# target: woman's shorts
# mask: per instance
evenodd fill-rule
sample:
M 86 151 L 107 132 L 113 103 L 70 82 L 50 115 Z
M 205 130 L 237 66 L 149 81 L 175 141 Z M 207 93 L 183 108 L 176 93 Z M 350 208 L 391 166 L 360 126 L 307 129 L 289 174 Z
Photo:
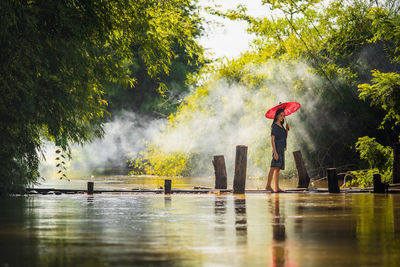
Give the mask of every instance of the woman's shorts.
M 272 156 L 271 167 L 280 167 L 281 170 L 284 170 L 285 168 L 285 149 L 277 149 L 278 156 L 278 160 L 275 160 L 273 156 L 273 153 Z

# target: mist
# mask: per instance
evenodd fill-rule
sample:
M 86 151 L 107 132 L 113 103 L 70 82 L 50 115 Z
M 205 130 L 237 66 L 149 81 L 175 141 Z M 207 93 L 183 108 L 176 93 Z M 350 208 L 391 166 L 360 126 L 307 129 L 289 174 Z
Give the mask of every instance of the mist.
M 235 149 L 236 145 L 248 145 L 248 175 L 258 177 L 265 176 L 272 158 L 272 150 L 270 142 L 270 128 L 273 121 L 265 118 L 265 114 L 267 110 L 280 102 L 296 101 L 301 103 L 302 107 L 299 111 L 288 117 L 291 128 L 288 140 L 287 161 L 287 169 L 294 169 L 294 163 L 291 155 L 292 151 L 300 149 L 298 137 L 302 138 L 302 143 L 306 142 L 310 149 L 314 149 L 314 144 L 308 136 L 307 131 L 302 123 L 298 113 L 309 116 L 315 115 L 314 108 L 318 98 L 311 94 L 311 88 L 319 85 L 320 79 L 314 74 L 309 71 L 309 67 L 302 62 L 285 64 L 272 60 L 267 63 L 259 65 L 248 65 L 245 69 L 246 77 L 256 77 L 262 81 L 256 90 L 242 83 L 234 83 L 221 79 L 212 81 L 205 86 L 207 93 L 193 101 L 195 109 L 185 109 L 177 114 L 173 125 L 152 140 L 163 152 L 168 153 L 179 151 L 196 153 L 200 155 L 195 172 L 197 176 L 213 176 L 213 168 L 211 162 L 213 155 L 224 155 L 227 166 L 228 176 L 233 176 Z M 301 87 L 301 91 L 296 91 L 296 86 Z M 189 98 L 198 92 L 194 91 Z
M 77 144 L 71 145 L 71 152 L 72 160 L 68 161 L 67 166 L 68 177 L 80 177 L 91 176 L 94 172 L 101 172 L 108 168 L 124 168 L 128 167 L 127 160 L 136 155 L 145 148 L 144 140 L 152 140 L 154 136 L 159 134 L 166 121 L 165 119 L 151 119 L 136 115 L 134 112 L 124 111 L 120 114 L 104 125 L 104 134 L 103 138 L 95 138 L 92 143 L 87 143 L 82 146 Z M 56 147 L 48 142 L 45 146 L 45 158 L 40 167 L 40 174 L 46 178 L 56 178 L 58 169 L 56 169 L 55 153 Z
M 311 88 L 319 85 L 320 79 L 310 71 L 306 63 L 298 62 L 282 63 L 272 60 L 264 64 L 250 64 L 245 67 L 245 77 L 258 78 L 258 86 L 247 85 L 246 81 L 235 83 L 221 79 L 211 79 L 205 85 L 194 89 L 184 100 L 191 103 L 190 108 L 184 108 L 177 112 L 172 124 L 165 119 L 152 120 L 138 116 L 131 112 L 122 112 L 122 115 L 105 124 L 105 136 L 83 146 L 72 145 L 72 160 L 68 165 L 69 170 L 79 170 L 80 175 L 90 175 L 90 171 L 95 168 L 100 169 L 109 165 L 121 167 L 127 167 L 126 159 L 137 156 L 145 147 L 145 140 L 157 146 L 163 153 L 183 152 L 196 154 L 196 165 L 193 176 L 208 177 L 214 174 L 212 159 L 214 155 L 224 155 L 227 167 L 228 176 L 232 177 L 234 172 L 235 150 L 236 145 L 248 145 L 248 161 L 247 174 L 251 177 L 265 177 L 269 168 L 269 164 L 272 158 L 272 150 L 270 140 L 270 129 L 272 120 L 264 118 L 267 110 L 280 102 L 297 101 L 303 106 L 295 113 L 287 117 L 291 127 L 288 139 L 288 148 L 286 154 L 286 170 L 295 170 L 292 152 L 299 149 L 299 144 L 305 142 L 311 150 L 315 147 L 307 132 L 311 129 L 305 129 L 301 120 L 305 115 L 310 120 L 315 113 L 314 106 L 320 100 L 311 92 Z M 50 155 L 47 160 L 42 166 L 42 171 L 51 169 L 56 164 L 51 159 L 55 157 Z M 47 147 L 48 152 L 53 151 Z

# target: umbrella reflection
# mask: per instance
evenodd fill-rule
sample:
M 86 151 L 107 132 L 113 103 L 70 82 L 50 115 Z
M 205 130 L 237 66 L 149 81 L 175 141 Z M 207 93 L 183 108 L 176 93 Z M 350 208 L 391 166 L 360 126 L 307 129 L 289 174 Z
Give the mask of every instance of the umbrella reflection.
M 273 231 L 272 254 L 272 266 L 284 266 L 285 264 L 288 252 L 285 245 L 286 237 L 286 231 L 285 226 L 284 215 L 280 213 L 279 200 L 279 194 L 274 194 L 274 200 L 272 209 L 273 211 Z
M 234 199 L 235 213 L 235 225 L 237 241 L 238 244 L 247 244 L 247 225 L 246 206 L 246 202 L 245 195 L 241 196 L 236 196 L 235 201 Z

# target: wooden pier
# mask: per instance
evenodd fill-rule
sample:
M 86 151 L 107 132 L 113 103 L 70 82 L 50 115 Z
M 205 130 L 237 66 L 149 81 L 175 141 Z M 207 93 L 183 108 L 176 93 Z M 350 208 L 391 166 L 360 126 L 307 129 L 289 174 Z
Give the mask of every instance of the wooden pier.
M 74 189 L 66 189 L 44 188 L 28 188 L 26 191 L 27 194 L 41 194 L 45 195 L 50 194 L 58 195 L 63 194 L 86 194 L 88 190 Z M 160 194 L 164 194 L 164 189 L 143 189 L 121 190 L 116 189 L 114 190 L 93 190 L 93 194 Z M 233 193 L 233 189 L 213 189 L 171 189 L 170 194 L 229 194 Z M 329 193 L 328 188 L 294 188 L 292 189 L 286 189 L 284 193 Z M 373 193 L 375 189 L 371 188 L 348 188 L 344 189 L 340 189 L 340 193 Z M 246 189 L 244 194 L 258 193 L 274 194 L 273 193 L 264 189 Z M 389 189 L 387 193 L 400 193 L 400 187 L 395 189 Z

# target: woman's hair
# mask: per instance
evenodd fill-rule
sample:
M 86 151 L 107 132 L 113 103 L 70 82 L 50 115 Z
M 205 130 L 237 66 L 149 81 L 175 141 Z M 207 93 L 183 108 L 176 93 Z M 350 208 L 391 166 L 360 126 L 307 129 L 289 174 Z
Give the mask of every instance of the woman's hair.
M 279 108 L 281 109 L 277 109 L 274 117 L 273 122 L 271 126 L 271 128 L 274 124 L 275 123 L 276 123 L 278 116 L 281 112 L 284 112 L 284 108 Z M 281 124 L 283 128 L 284 123 L 284 119 L 281 123 Z

